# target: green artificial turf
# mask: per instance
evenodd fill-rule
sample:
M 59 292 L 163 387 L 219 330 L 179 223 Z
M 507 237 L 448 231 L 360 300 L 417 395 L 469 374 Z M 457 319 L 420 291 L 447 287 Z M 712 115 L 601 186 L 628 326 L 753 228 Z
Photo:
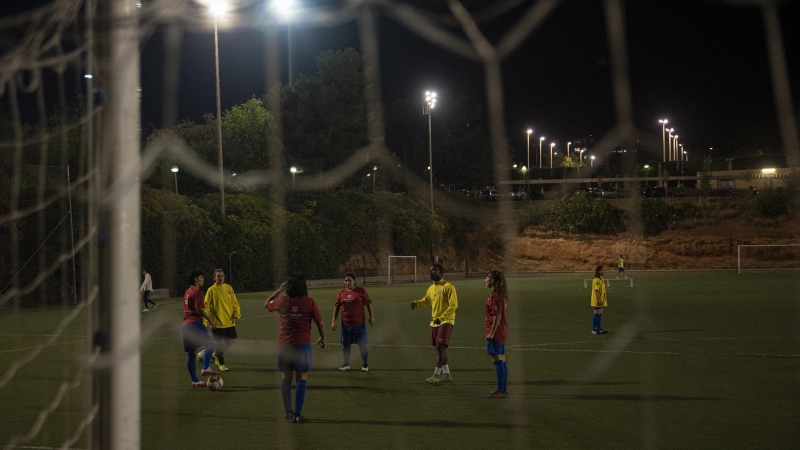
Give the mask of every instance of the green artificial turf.
M 482 279 L 454 280 L 460 303 L 448 353 L 454 383 L 436 386 L 425 384 L 436 363 L 436 351 L 429 346 L 429 309 L 409 310 L 409 302 L 422 296 L 428 284 L 368 285 L 378 323 L 369 329 L 370 372 L 361 373 L 359 352 L 354 346 L 349 373 L 336 370 L 343 362 L 338 332 L 329 330 L 336 289 L 315 289 L 310 292 L 323 312 L 328 348 L 314 351 L 304 412 L 313 422 L 296 426 L 284 420 L 275 355 L 278 317 L 262 307 L 267 294 L 239 294 L 244 317 L 237 327 L 240 339 L 226 355 L 225 389 L 218 392 L 191 388 L 180 337 L 183 305 L 177 300 L 163 302 L 157 310 L 141 315 L 143 331 L 148 337 L 142 348 L 142 449 L 378 448 L 546 448 L 565 449 L 588 448 L 796 448 L 800 435 L 800 282 L 796 273 L 711 273 L 633 273 L 634 285 L 613 281 L 603 322 L 607 335 L 591 336 L 591 309 L 583 275 L 509 278 L 508 399 L 484 399 L 495 386 L 495 369 L 485 352 L 484 305 L 489 293 Z M 40 409 L 52 400 L 61 381 L 72 378 L 86 357 L 87 322 L 83 315 L 1 390 L 0 445 L 31 428 Z M 58 320 L 71 310 L 49 309 L 0 314 L 6 345 L 2 353 L 7 367 L 52 333 Z M 58 446 L 88 412 L 89 389 L 85 384 L 70 392 L 29 446 Z M 86 449 L 88 442 L 84 437 L 73 446 Z

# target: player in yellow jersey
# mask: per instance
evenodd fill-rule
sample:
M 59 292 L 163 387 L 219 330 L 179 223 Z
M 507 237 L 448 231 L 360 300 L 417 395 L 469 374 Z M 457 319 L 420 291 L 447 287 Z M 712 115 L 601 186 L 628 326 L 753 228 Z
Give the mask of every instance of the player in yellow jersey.
M 205 309 L 216 323 L 216 329 L 211 331 L 216 342 L 216 351 L 213 355 L 213 361 L 219 368 L 221 372 L 230 370 L 225 364 L 225 351 L 232 346 L 237 338 L 236 324 L 241 317 L 241 309 L 233 289 L 230 285 L 225 283 L 225 277 L 223 269 L 215 269 L 213 275 L 215 283 L 207 291 L 205 297 Z
M 432 318 L 430 323 L 431 335 L 431 345 L 437 347 L 438 359 L 434 374 L 425 381 L 434 384 L 452 381 L 446 352 L 455 320 L 455 312 L 458 306 L 457 294 L 454 286 L 443 279 L 443 267 L 439 264 L 432 264 L 429 269 L 430 277 L 433 283 L 428 289 L 424 298 L 411 303 L 409 307 L 413 310 L 418 307 L 432 306 Z
M 625 270 L 623 257 L 621 254 L 617 265 L 618 269 L 618 273 L 617 277 L 618 279 L 620 275 L 623 275 L 626 279 L 627 277 L 624 273 Z
M 596 267 L 595 276 L 592 283 L 591 305 L 593 308 L 594 313 L 593 318 L 593 327 L 592 334 L 606 334 L 608 331 L 601 329 L 601 321 L 603 309 L 607 304 L 606 285 L 603 277 L 605 273 L 604 266 L 601 265 Z

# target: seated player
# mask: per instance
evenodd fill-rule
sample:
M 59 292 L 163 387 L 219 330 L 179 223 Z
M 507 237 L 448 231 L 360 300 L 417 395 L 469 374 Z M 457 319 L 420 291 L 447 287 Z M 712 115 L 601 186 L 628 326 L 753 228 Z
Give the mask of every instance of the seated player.
M 206 346 L 201 375 L 206 376 L 215 375 L 219 373 L 210 369 L 211 358 L 214 351 L 214 342 L 203 324 L 203 319 L 207 320 L 212 328 L 212 330 L 216 328 L 216 322 L 204 311 L 204 296 L 200 289 L 204 284 L 204 275 L 200 269 L 193 269 L 186 275 L 191 285 L 184 294 L 184 318 L 182 332 L 184 348 L 188 355 L 187 366 L 192 382 L 192 387 L 205 387 L 206 383 L 198 379 L 196 372 L 196 361 L 197 349 L 201 346 Z
M 336 332 L 336 319 L 341 308 L 342 315 L 341 343 L 343 347 L 343 355 L 344 363 L 338 370 L 343 371 L 351 370 L 349 363 L 351 352 L 351 346 L 354 342 L 359 348 L 362 359 L 362 371 L 368 372 L 368 353 L 367 334 L 365 322 L 365 306 L 369 313 L 369 324 L 374 326 L 375 320 L 370 298 L 365 289 L 361 287 L 356 287 L 355 277 L 354 273 L 347 273 L 344 278 L 345 289 L 339 292 L 336 299 L 331 328 Z

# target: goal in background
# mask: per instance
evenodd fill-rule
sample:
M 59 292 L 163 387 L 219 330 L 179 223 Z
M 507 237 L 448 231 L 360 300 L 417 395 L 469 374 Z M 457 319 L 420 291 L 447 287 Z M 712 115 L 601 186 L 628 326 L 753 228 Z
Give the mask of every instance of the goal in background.
M 738 273 L 742 273 L 743 270 L 749 271 L 758 270 L 785 270 L 800 269 L 800 244 L 773 244 L 769 245 L 737 245 L 737 265 Z
M 388 279 L 387 283 L 390 284 L 401 282 L 417 281 L 417 256 L 388 256 Z

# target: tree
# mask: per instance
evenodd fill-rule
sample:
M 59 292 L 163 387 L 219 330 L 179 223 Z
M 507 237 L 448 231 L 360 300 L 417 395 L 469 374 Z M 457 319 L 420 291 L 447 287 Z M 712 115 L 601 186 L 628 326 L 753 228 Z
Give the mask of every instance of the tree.
M 701 175 L 699 190 L 699 195 L 704 198 L 708 196 L 711 192 L 711 165 L 712 161 L 711 156 L 705 156 L 703 162 L 703 169 Z

